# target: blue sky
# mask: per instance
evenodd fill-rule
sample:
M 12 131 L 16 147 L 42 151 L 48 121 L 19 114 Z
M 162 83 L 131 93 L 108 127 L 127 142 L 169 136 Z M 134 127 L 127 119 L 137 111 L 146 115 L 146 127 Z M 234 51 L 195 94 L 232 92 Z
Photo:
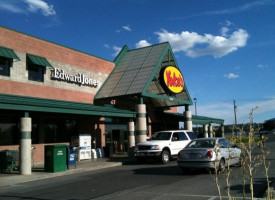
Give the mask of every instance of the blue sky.
M 167 1 L 163 0 L 0 0 L 0 25 L 25 33 L 112 61 L 124 44 L 132 49 L 162 42 L 169 41 L 172 47 L 178 63 L 180 67 L 190 94 L 192 98 L 197 98 L 197 114 L 212 117 L 225 119 L 225 124 L 234 123 L 234 117 L 233 100 L 236 100 L 237 110 L 237 123 L 244 123 L 249 122 L 249 114 L 252 108 L 260 107 L 254 111 L 254 122 L 262 122 L 275 117 L 275 0 L 174 0 Z M 195 114 L 194 105 L 189 109 Z

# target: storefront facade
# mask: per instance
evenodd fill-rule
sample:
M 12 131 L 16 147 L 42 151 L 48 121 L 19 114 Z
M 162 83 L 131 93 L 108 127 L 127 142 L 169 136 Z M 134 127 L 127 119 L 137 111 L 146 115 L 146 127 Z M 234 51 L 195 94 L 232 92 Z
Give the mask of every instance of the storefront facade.
M 179 121 L 185 121 L 185 129 L 192 129 L 192 117 L 189 107 L 192 103 L 183 75 L 180 71 L 169 43 L 164 43 L 143 48 L 130 50 L 125 46 L 117 57 L 114 62 L 109 61 L 41 39 L 0 26 L 0 144 L 0 150 L 7 149 L 18 149 L 20 145 L 23 146 L 25 139 L 36 147 L 35 162 L 43 162 L 44 145 L 62 143 L 71 144 L 73 138 L 83 134 L 92 136 L 92 148 L 105 148 L 114 153 L 127 153 L 138 142 L 144 141 L 156 130 L 179 129 Z M 178 106 L 185 106 L 183 117 L 173 117 L 168 113 L 178 113 Z

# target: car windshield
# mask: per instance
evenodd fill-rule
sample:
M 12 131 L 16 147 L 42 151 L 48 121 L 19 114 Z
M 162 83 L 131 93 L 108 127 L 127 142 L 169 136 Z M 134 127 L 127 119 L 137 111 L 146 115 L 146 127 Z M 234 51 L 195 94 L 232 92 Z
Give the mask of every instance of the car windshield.
M 157 132 L 153 134 L 151 138 L 151 140 L 169 140 L 171 136 L 171 132 Z
M 215 145 L 215 140 L 211 139 L 213 140 L 194 140 L 189 143 L 186 147 L 187 148 L 213 148 Z
M 187 132 L 188 135 L 191 140 L 198 138 L 197 137 L 195 133 L 193 132 Z

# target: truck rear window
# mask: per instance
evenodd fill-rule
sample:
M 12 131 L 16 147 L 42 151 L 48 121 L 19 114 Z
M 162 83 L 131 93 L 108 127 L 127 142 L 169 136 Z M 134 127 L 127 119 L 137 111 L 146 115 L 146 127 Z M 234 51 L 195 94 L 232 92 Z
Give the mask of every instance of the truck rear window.
M 187 132 L 188 135 L 191 140 L 198 138 L 197 137 L 195 133 L 193 132 Z

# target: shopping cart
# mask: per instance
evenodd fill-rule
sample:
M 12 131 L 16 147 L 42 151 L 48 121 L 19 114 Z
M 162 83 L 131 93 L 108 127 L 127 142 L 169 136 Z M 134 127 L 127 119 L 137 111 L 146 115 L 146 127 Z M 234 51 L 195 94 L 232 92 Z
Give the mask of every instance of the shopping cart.
M 19 151 L 17 150 L 3 150 L 5 151 L 0 151 L 0 168 L 1 172 L 5 172 L 10 171 L 10 172 L 16 169 L 18 169 L 19 165 Z

